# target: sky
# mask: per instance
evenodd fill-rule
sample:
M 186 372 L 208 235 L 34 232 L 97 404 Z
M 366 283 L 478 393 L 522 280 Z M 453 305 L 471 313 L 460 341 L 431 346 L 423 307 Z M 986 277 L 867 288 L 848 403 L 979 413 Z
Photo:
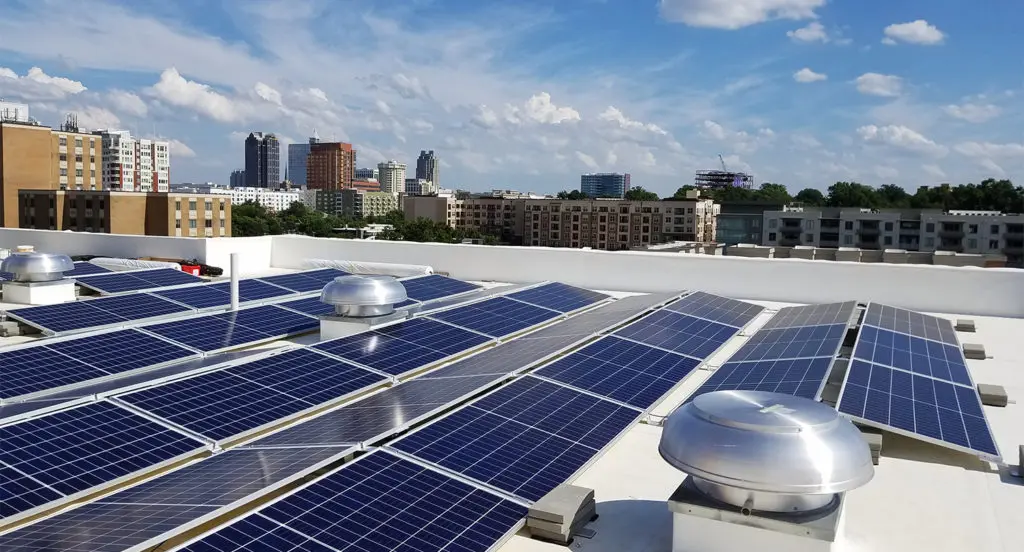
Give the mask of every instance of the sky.
M 171 141 L 171 182 L 227 182 L 231 171 L 244 166 L 243 139 L 251 131 L 275 132 L 285 143 L 305 141 L 315 128 L 322 139 L 354 143 L 360 168 L 391 158 L 413 165 L 420 149 L 435 150 L 441 161 L 440 186 L 476 190 L 500 188 L 547 193 L 577 188 L 581 172 L 630 172 L 633 184 L 666 195 L 692 182 L 695 169 L 720 169 L 719 154 L 729 169 L 752 173 L 756 181 L 825 189 L 837 180 L 900 185 L 913 192 L 918 186 L 1010 178 L 1024 185 L 1024 37 L 1020 29 L 1019 0 L 903 0 L 896 2 L 841 0 L 389 0 L 178 0 L 174 1 L 6 0 L 0 27 L 0 97 L 29 104 L 33 117 L 55 127 L 72 111 L 84 128 L 118 128 Z

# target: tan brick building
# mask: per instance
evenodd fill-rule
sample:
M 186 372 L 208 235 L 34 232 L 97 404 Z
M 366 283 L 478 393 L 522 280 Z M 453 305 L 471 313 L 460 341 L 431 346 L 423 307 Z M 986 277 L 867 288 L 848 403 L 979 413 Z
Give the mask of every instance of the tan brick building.
M 122 234 L 187 237 L 225 237 L 231 235 L 231 209 L 230 198 L 226 196 L 179 193 L 148 193 L 105 191 L 21 190 L 17 202 L 22 228 L 28 228 Z

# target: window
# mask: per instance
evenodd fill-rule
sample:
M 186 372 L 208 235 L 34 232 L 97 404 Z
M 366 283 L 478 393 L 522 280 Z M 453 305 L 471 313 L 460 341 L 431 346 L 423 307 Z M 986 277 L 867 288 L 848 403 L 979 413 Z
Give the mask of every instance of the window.
M 62 161 L 66 162 L 67 160 L 67 154 L 65 153 L 61 153 L 59 156 L 59 160 Z
M 885 236 L 884 239 L 884 245 L 892 245 L 893 241 L 891 236 Z
M 998 234 L 999 232 L 999 225 L 991 225 L 990 229 L 990 233 L 993 234 Z
M 845 230 L 853 230 L 853 222 L 851 221 L 845 221 L 844 226 Z
M 848 235 L 844 236 L 844 244 L 846 245 L 850 245 L 853 243 L 852 236 Z
M 67 144 L 67 140 L 66 136 L 60 136 L 59 139 L 59 145 L 62 146 L 66 146 Z
M 83 169 L 76 169 L 76 177 L 82 177 L 83 175 Z
M 935 224 L 933 223 L 927 223 L 926 226 L 926 230 L 924 230 L 928 233 L 934 233 L 935 231 Z
M 813 243 L 814 239 L 814 235 L 809 233 L 805 235 L 805 242 L 808 243 Z
M 768 235 L 768 241 L 774 242 L 777 238 L 777 234 L 774 232 L 770 232 Z
M 75 146 L 79 148 L 81 148 L 83 145 L 83 141 L 81 137 L 75 139 Z
M 176 229 L 180 229 L 181 227 L 181 219 L 175 219 L 175 227 Z
M 989 249 L 999 249 L 999 240 L 989 240 Z
M 176 200 L 175 203 L 175 209 L 176 211 L 180 211 L 181 209 L 181 202 L 180 200 Z
M 213 205 L 212 200 L 206 200 L 205 203 L 205 210 L 208 211 L 212 211 L 213 207 Z
M 891 222 L 886 222 L 884 225 L 884 230 L 887 232 L 892 232 L 894 227 L 893 223 Z
M 809 229 L 814 229 L 815 224 L 815 220 L 806 220 L 804 221 L 805 225 L 805 228 L 811 230 Z
M 189 210 L 191 211 L 195 211 L 197 207 L 197 201 L 195 200 L 190 200 L 189 203 Z
M 76 155 L 75 158 L 76 163 L 81 163 L 83 160 L 83 156 L 81 155 Z
M 977 239 L 971 238 L 972 239 L 968 239 L 968 248 L 971 249 L 977 249 L 978 243 Z
M 225 220 L 226 219 L 222 218 L 219 220 L 219 224 L 221 229 L 225 228 Z
M 206 219 L 205 222 L 205 228 L 211 228 L 213 227 L 213 223 L 212 219 Z
M 60 171 L 60 176 L 66 177 L 68 173 L 66 168 L 61 168 Z
M 968 227 L 968 233 L 971 234 L 977 234 L 979 229 L 979 225 L 977 224 L 969 224 Z
M 189 228 L 192 229 L 196 229 L 197 227 L 197 221 L 194 219 L 190 219 L 189 222 Z
M 930 237 L 926 237 L 924 241 L 925 247 L 929 248 L 933 248 L 935 242 L 934 238 Z

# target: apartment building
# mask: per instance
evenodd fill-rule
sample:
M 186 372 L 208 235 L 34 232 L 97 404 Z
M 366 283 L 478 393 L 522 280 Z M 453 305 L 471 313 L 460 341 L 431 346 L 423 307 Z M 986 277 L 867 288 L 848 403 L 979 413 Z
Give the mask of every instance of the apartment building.
M 27 228 L 104 233 L 184 237 L 223 237 L 231 235 L 231 198 L 222 196 L 180 193 L 140 193 L 103 190 L 21 190 L 18 195 L 18 203 L 21 228 Z
M 369 216 L 383 216 L 399 208 L 399 194 L 377 191 L 368 191 L 352 188 L 341 190 L 317 190 L 314 201 L 315 209 L 332 215 L 353 218 L 361 218 Z
M 405 192 L 406 169 L 407 165 L 393 160 L 389 160 L 378 164 L 378 180 L 380 184 L 382 192 L 401 193 Z
M 169 192 L 170 152 L 169 142 L 135 138 L 127 130 L 100 130 L 92 133 L 101 138 L 103 152 L 102 189 L 118 191 Z
M 241 187 L 232 189 L 218 188 L 209 188 L 208 194 L 223 196 L 229 196 L 233 205 L 237 205 L 251 201 L 263 206 L 272 211 L 281 211 L 287 209 L 293 202 L 302 202 L 302 197 L 299 191 L 283 190 L 274 190 L 262 188 Z
M 436 195 L 438 187 L 432 181 L 419 178 L 406 178 L 404 188 L 406 194 L 411 195 Z
M 334 142 L 321 142 L 314 144 L 310 144 L 310 151 L 306 166 L 306 179 L 307 187 L 313 189 L 334 191 L 351 188 L 354 177 L 357 153 L 350 143 Z
M 728 245 L 742 244 L 761 244 L 763 237 L 764 213 L 770 211 L 778 211 L 784 209 L 784 204 L 753 201 L 725 201 L 720 204 L 720 212 L 717 218 L 716 242 Z
M 878 210 L 853 208 L 831 209 L 810 209 L 795 207 L 787 207 L 779 211 L 764 212 L 763 245 L 797 246 L 802 245 L 827 248 L 852 247 L 869 250 L 898 249 L 923 252 L 946 251 L 961 253 L 1006 255 L 1008 266 L 1021 266 L 1024 262 L 1024 215 L 1013 215 L 984 211 L 896 210 Z
M 103 161 L 102 146 L 100 137 L 78 131 L 71 121 L 57 130 L 36 123 L 0 122 L 0 222 L 4 227 L 19 228 L 19 200 L 18 195 L 20 190 L 101 190 Z

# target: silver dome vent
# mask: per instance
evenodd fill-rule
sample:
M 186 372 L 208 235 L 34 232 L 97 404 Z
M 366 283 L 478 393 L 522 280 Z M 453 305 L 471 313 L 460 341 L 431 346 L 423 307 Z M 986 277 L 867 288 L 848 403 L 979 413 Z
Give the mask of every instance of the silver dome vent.
M 321 301 L 334 306 L 336 315 L 346 317 L 375 317 L 394 313 L 394 305 L 407 299 L 406 291 L 403 284 L 393 277 L 380 275 L 349 275 L 336 278 L 324 287 L 321 294 Z
M 73 261 L 66 255 L 44 253 L 34 251 L 31 246 L 19 246 L 16 251 L 4 259 L 0 265 L 0 271 L 11 273 L 15 282 L 48 282 L 62 280 L 64 272 L 72 271 L 74 267 Z
M 789 395 L 755 391 L 719 391 L 701 395 L 677 410 L 666 419 L 659 448 L 660 455 L 673 466 L 690 475 L 697 490 L 715 500 L 739 507 L 745 516 L 753 512 L 805 512 L 829 507 L 838 501 L 838 494 L 862 486 L 872 479 L 874 473 L 870 449 L 857 428 L 829 406 L 810 400 Z

